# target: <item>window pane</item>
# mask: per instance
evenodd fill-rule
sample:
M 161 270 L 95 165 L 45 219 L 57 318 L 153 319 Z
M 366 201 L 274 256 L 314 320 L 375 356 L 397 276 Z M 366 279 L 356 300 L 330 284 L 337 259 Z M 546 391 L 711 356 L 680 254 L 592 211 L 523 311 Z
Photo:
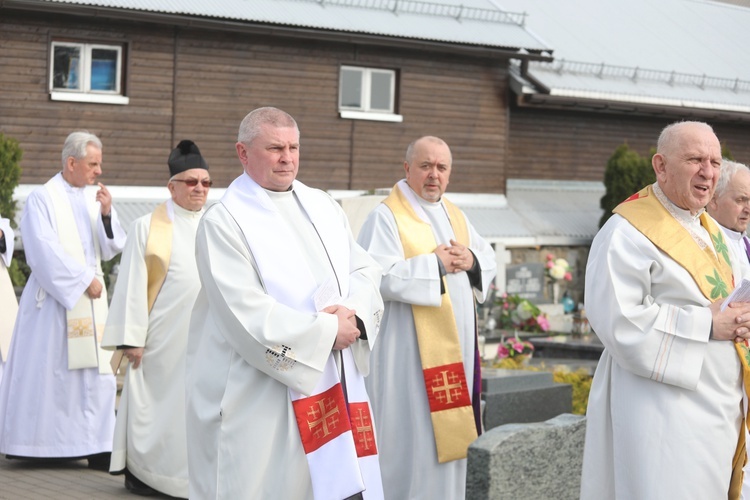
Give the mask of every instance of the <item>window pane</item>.
M 378 72 L 371 72 L 371 95 L 370 106 L 372 110 L 392 111 L 392 92 L 391 90 L 393 75 L 392 73 Z
M 116 81 L 117 73 L 117 58 L 118 54 L 116 50 L 106 49 L 92 49 L 91 73 L 91 90 L 117 91 Z
M 55 46 L 53 58 L 53 88 L 62 89 L 80 90 L 80 62 L 81 60 L 79 47 L 61 46 Z
M 357 70 L 341 69 L 341 76 L 340 101 L 340 107 L 349 107 L 362 108 L 362 72 Z

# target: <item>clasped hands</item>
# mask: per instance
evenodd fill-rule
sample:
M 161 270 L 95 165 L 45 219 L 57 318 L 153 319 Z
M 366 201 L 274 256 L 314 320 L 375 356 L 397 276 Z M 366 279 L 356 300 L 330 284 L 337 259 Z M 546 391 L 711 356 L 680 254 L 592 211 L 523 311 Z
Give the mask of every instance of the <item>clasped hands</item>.
M 321 311 L 327 313 L 336 315 L 338 320 L 338 329 L 336 339 L 333 348 L 335 350 L 342 350 L 347 348 L 353 344 L 360 337 L 361 333 L 357 327 L 356 315 L 356 311 L 348 308 L 342 305 L 333 305 L 325 308 Z
M 724 301 L 717 301 L 708 306 L 712 314 L 712 338 L 715 340 L 732 340 L 736 342 L 742 342 L 750 339 L 750 303 L 733 302 L 729 304 L 725 310 L 721 312 L 721 306 Z
M 474 265 L 474 255 L 467 247 L 451 239 L 450 246 L 443 244 L 439 245 L 434 251 L 442 263 L 447 273 L 457 273 L 463 271 L 470 271 Z

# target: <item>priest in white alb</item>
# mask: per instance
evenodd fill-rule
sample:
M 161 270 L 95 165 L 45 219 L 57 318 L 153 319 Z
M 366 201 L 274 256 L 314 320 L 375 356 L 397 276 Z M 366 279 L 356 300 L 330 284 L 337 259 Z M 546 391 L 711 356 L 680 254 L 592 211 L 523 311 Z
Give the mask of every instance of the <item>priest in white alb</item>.
M 477 339 L 476 303 L 486 299 L 497 270 L 494 250 L 475 230 L 462 211 L 443 197 L 451 175 L 452 157 L 449 147 L 441 138 L 426 136 L 415 141 L 407 148 L 404 165 L 406 178 L 396 184 L 387 198 L 368 217 L 359 234 L 358 241 L 383 268 L 381 287 L 385 310 L 380 336 L 372 355 L 371 372 L 366 381 L 379 431 L 380 457 L 386 499 L 463 499 L 465 495 L 468 445 L 481 433 L 479 406 L 481 389 L 480 360 Z
M 102 143 L 96 136 L 84 131 L 70 133 L 65 141 L 62 152 L 62 171 L 29 195 L 24 206 L 20 228 L 27 262 L 32 271 L 21 297 L 9 356 L 0 390 L 0 452 L 11 458 L 88 458 L 90 468 L 108 469 L 115 419 L 116 382 L 109 363 L 110 354 L 102 350 L 100 344 L 108 308 L 101 261 L 111 259 L 121 251 L 126 237 L 113 206 L 111 194 L 101 182 L 97 188 L 90 187 L 102 172 Z
M 747 340 L 750 336 L 750 303 L 731 302 L 727 299 L 742 277 L 741 268 L 719 225 L 704 209 L 711 199 L 721 170 L 721 145 L 710 126 L 701 122 L 680 122 L 667 126 L 660 135 L 652 164 L 658 180 L 621 203 L 593 241 L 586 272 L 585 304 L 591 326 L 604 345 L 589 397 L 581 493 L 582 500 L 621 499 L 657 500 L 685 498 L 704 499 L 740 498 L 746 442 L 743 381 L 749 381 Z
M 3 373 L 10 347 L 12 332 L 15 322 L 18 306 L 16 295 L 8 273 L 8 269 L 12 259 L 14 248 L 14 232 L 10 225 L 10 219 L 0 217 L 0 384 L 2 381 Z
M 366 500 L 383 498 L 377 454 L 377 422 L 373 422 L 363 378 L 369 370 L 369 353 L 376 340 L 382 308 L 379 265 L 353 240 L 344 211 L 329 195 L 295 180 L 299 166 L 300 134 L 294 118 L 279 109 L 267 107 L 249 112 L 240 126 L 236 151 L 245 172 L 232 182 L 220 202 L 209 207 L 199 225 L 196 240 L 196 260 L 202 285 L 192 313 L 188 345 L 187 374 L 187 410 L 188 456 L 191 499 L 344 499 L 358 494 Z
M 102 344 L 107 349 L 117 349 L 113 359 L 117 367 L 124 356 L 129 361 L 118 408 L 110 473 L 125 474 L 125 488 L 138 495 L 166 494 L 172 497 L 188 498 L 187 438 L 185 426 L 185 362 L 190 314 L 200 287 L 195 258 L 195 236 L 211 184 L 207 163 L 194 142 L 184 139 L 171 153 L 168 159 L 170 178 L 167 185 L 171 198 L 156 208 L 154 212 L 137 219 L 130 230 L 122 258 Z
M 750 221 L 750 170 L 746 165 L 726 159 L 722 159 L 721 172 L 713 198 L 705 208 L 716 221 L 724 232 L 729 248 L 736 253 L 737 258 L 741 265 L 743 273 L 743 277 L 750 278 L 750 240 L 747 235 L 747 228 Z

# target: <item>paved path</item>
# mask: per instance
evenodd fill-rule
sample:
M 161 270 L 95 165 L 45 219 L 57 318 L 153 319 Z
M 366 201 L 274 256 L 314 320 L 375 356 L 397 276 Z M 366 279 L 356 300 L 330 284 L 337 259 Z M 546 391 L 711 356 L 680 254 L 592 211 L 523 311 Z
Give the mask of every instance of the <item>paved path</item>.
M 0 455 L 0 499 L 5 500 L 82 500 L 133 499 L 142 498 L 131 494 L 124 488 L 124 476 L 114 476 L 105 472 L 88 469 L 86 460 L 42 464 L 27 461 L 9 460 Z M 172 498 L 165 495 L 150 497 L 157 499 L 167 499 Z

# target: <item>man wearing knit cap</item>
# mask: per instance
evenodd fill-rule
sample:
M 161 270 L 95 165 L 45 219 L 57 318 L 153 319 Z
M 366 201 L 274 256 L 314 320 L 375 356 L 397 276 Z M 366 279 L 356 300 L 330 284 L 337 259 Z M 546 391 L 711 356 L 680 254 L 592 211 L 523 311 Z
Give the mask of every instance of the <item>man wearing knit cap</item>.
M 170 154 L 168 162 L 171 177 L 167 185 L 172 197 L 151 213 L 136 220 L 128 235 L 102 344 L 105 349 L 117 349 L 112 362 L 117 367 L 124 356 L 129 361 L 118 411 L 110 470 L 112 474 L 125 474 L 125 486 L 132 493 L 145 496 L 162 493 L 175 497 L 188 498 L 188 478 L 185 423 L 185 358 L 190 312 L 200 287 L 194 255 L 196 229 L 211 185 L 207 164 L 193 141 L 183 140 Z

